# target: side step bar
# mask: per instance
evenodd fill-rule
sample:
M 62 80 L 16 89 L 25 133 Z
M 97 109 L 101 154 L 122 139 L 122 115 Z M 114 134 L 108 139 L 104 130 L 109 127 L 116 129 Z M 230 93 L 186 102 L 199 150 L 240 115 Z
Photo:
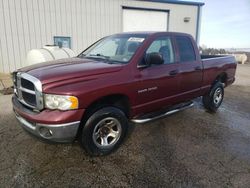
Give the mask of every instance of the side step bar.
M 149 115 L 149 117 L 145 117 L 145 116 L 140 119 L 132 119 L 131 121 L 134 123 L 142 124 L 145 123 L 161 118 L 163 118 L 164 117 L 175 113 L 186 109 L 189 108 L 193 107 L 194 105 L 194 103 L 192 102 L 190 103 L 189 103 L 185 105 L 181 106 L 169 111 L 164 112 L 155 116 L 150 117 Z

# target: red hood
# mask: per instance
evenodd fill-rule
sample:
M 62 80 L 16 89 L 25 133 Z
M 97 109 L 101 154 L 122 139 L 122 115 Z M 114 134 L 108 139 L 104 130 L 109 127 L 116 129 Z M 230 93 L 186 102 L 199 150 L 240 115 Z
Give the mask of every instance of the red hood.
M 78 58 L 66 58 L 68 59 L 64 59 L 41 63 L 20 69 L 21 72 L 25 72 L 39 79 L 42 83 L 43 84 L 48 84 L 48 83 L 71 79 L 73 78 L 84 77 L 101 74 L 119 71 L 122 67 L 122 65 L 120 64 L 110 64 L 90 59 Z

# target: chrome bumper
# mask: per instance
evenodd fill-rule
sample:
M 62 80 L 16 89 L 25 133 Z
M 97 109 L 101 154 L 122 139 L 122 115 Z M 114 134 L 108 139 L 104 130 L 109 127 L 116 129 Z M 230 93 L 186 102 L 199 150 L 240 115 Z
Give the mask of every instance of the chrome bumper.
M 32 123 L 28 121 L 15 112 L 16 117 L 17 119 L 20 123 L 23 128 L 34 135 L 44 139 L 49 140 L 55 142 L 59 142 L 63 143 L 75 141 L 74 140 L 77 134 L 78 128 L 80 124 L 80 121 L 73 122 L 62 124 L 48 124 Z

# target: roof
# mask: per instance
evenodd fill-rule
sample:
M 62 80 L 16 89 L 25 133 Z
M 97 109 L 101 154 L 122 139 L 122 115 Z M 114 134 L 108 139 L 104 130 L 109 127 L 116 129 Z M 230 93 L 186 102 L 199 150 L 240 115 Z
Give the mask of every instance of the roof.
M 202 6 L 206 3 L 202 2 L 193 1 L 179 0 L 142 0 L 145 1 L 153 2 L 166 3 L 174 4 L 189 5 Z
M 124 32 L 113 34 L 116 35 L 142 35 L 149 36 L 163 34 L 178 35 L 183 35 L 188 36 L 186 35 L 190 36 L 190 34 L 181 32 L 177 32 L 161 31 L 134 31 L 130 32 Z M 111 36 L 113 36 L 112 34 Z

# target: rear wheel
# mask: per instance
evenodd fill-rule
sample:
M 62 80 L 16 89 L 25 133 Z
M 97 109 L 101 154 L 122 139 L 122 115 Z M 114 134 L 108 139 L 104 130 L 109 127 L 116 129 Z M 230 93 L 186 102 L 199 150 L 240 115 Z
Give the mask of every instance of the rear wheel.
M 127 118 L 123 112 L 119 109 L 115 107 L 105 107 L 95 112 L 89 117 L 84 126 L 81 134 L 80 139 L 81 144 L 86 151 L 91 155 L 97 156 L 100 155 L 106 155 L 117 149 L 122 142 L 127 132 L 128 124 Z
M 216 112 L 217 110 L 220 106 L 223 100 L 224 96 L 224 85 L 220 82 L 216 82 L 212 88 L 211 88 L 209 93 L 202 98 L 203 104 L 205 108 L 211 112 Z

